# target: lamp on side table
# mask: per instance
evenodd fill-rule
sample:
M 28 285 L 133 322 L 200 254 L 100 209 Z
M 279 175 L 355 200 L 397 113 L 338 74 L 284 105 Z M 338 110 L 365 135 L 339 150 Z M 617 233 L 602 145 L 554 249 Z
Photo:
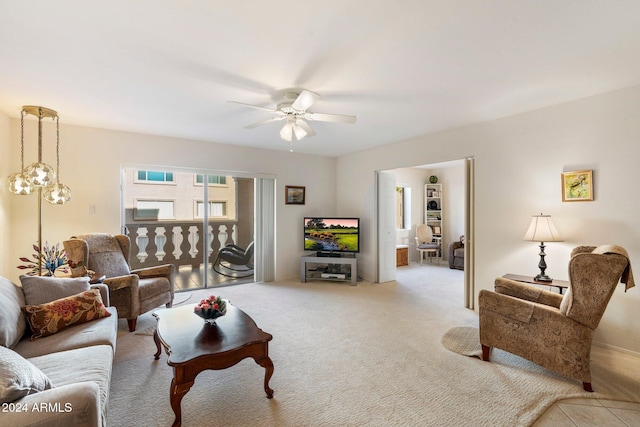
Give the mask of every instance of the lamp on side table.
M 547 267 L 545 260 L 546 253 L 544 252 L 545 246 L 544 242 L 558 242 L 563 241 L 551 219 L 550 215 L 543 215 L 542 213 L 539 215 L 534 215 L 527 231 L 523 238 L 524 240 L 540 242 L 540 261 L 538 265 L 540 272 L 534 279 L 534 280 L 542 282 L 551 282 L 554 280 L 547 275 L 546 275 L 545 271 Z

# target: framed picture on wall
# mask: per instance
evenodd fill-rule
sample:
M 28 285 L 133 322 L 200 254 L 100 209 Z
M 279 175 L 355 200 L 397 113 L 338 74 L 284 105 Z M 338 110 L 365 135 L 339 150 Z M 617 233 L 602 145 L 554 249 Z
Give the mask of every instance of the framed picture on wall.
M 305 187 L 301 186 L 285 186 L 285 204 L 304 205 L 305 203 Z
M 581 170 L 579 171 L 564 172 L 561 174 L 562 186 L 562 202 L 581 201 L 593 201 L 593 170 Z

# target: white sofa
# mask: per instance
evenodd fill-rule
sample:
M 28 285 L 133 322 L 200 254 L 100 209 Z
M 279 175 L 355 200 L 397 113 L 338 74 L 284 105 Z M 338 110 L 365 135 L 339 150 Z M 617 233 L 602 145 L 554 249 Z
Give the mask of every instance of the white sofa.
M 106 415 L 112 367 L 116 343 L 118 317 L 116 309 L 108 306 L 108 295 L 104 285 L 98 285 L 106 310 L 112 315 L 67 327 L 52 335 L 31 340 L 31 331 L 21 308 L 30 303 L 28 290 L 33 288 L 17 286 L 4 277 L 0 277 L 0 350 L 2 356 L 0 362 L 0 396 L 2 400 L 0 411 L 0 426 L 106 426 Z M 70 294 L 76 290 L 63 291 Z M 53 287 L 39 287 L 49 290 Z M 21 396 L 14 400 L 16 393 Z M 45 381 L 44 386 L 37 381 Z

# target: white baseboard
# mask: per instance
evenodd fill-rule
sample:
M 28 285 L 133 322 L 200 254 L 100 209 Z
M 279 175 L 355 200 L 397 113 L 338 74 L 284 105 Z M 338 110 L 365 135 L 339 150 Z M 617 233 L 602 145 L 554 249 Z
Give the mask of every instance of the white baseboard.
M 640 352 L 637 352 L 633 351 L 623 348 L 604 343 L 598 342 L 593 342 L 593 346 L 594 345 L 604 348 L 605 348 L 624 353 L 632 355 L 640 358 Z

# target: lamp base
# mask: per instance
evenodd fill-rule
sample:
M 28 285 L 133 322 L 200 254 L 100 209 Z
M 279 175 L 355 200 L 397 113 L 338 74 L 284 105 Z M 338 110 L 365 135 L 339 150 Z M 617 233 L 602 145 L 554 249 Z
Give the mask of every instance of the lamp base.
M 553 279 L 546 275 L 547 274 L 543 275 L 539 274 L 538 275 L 534 277 L 535 282 L 536 281 L 543 282 L 553 282 Z

